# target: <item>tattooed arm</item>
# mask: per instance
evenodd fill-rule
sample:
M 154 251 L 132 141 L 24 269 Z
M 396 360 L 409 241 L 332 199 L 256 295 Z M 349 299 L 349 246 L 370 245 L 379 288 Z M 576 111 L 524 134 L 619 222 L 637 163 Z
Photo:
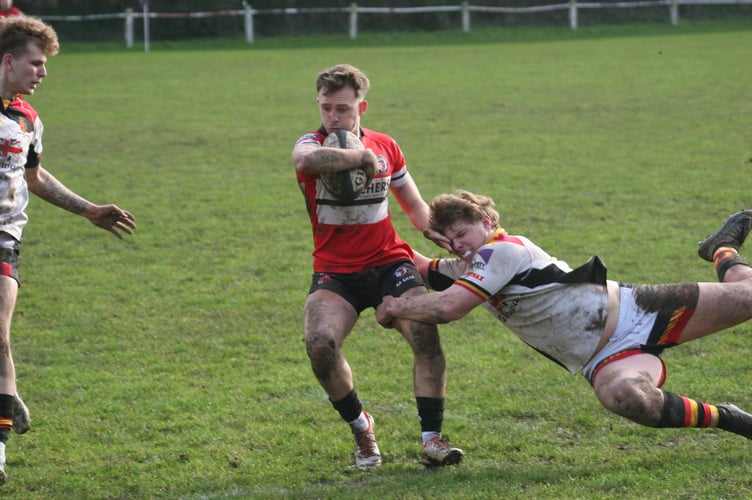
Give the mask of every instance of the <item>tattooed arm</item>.
M 132 234 L 136 226 L 134 215 L 112 204 L 102 205 L 97 205 L 76 194 L 65 186 L 43 167 L 39 166 L 27 169 L 25 174 L 29 191 L 46 201 L 56 206 L 86 218 L 94 224 L 110 232 L 122 240 L 122 233 Z
M 378 166 L 376 155 L 369 149 L 362 150 L 321 147 L 308 144 L 302 144 L 294 148 L 292 155 L 292 160 L 297 170 L 305 174 L 325 174 L 360 167 L 371 170 L 375 176 Z

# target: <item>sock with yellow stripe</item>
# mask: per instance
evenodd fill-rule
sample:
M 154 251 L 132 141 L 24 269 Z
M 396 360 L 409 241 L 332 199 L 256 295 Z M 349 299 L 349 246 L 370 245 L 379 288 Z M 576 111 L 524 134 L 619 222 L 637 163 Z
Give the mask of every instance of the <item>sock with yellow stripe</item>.
M 5 443 L 8 439 L 9 433 L 13 425 L 13 413 L 14 397 L 10 395 L 0 394 L 0 442 Z
M 743 257 L 741 257 L 736 249 L 732 247 L 720 247 L 713 253 L 713 262 L 719 281 L 722 282 L 725 275 L 729 268 L 735 265 L 744 265 L 750 267 L 752 267 Z

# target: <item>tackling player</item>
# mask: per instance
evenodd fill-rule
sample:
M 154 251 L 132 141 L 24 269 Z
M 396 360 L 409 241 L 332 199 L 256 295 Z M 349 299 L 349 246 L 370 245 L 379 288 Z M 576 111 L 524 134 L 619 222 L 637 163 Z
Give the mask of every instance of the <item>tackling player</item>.
M 452 252 L 460 258 L 430 259 L 417 255 L 416 262 L 432 287 L 442 291 L 419 297 L 396 298 L 387 297 L 377 309 L 377 320 L 386 327 L 399 318 L 435 324 L 455 321 L 480 304 L 529 345 L 573 373 L 581 372 L 591 384 L 601 404 L 610 411 L 643 425 L 653 427 L 716 427 L 752 439 L 752 416 L 730 403 L 710 404 L 660 389 L 666 378 L 666 368 L 659 354 L 667 348 L 703 337 L 752 318 L 752 267 L 738 253 L 752 226 L 752 209 L 733 214 L 719 230 L 700 243 L 699 256 L 714 263 L 720 283 L 694 283 L 651 285 L 624 284 L 606 279 L 606 268 L 596 256 L 574 271 L 564 262 L 551 256 L 525 237 L 510 235 L 499 226 L 499 215 L 491 198 L 463 191 L 437 196 L 431 203 L 431 227 L 451 240 Z

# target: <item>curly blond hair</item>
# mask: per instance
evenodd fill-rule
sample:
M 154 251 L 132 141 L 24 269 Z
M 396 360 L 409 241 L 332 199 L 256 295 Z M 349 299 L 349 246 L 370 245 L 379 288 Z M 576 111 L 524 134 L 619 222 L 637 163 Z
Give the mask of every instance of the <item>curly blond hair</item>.
M 0 18 L 0 58 L 3 54 L 10 53 L 15 57 L 19 57 L 26 52 L 29 42 L 36 44 L 46 55 L 53 56 L 59 52 L 59 43 L 57 34 L 53 28 L 38 18 L 23 15 Z

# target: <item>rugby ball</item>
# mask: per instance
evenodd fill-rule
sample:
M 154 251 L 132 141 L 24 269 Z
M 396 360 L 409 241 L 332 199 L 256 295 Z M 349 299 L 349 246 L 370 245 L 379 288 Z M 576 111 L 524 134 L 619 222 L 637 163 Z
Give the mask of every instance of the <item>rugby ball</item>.
M 336 199 L 340 201 L 351 201 L 355 199 L 370 185 L 372 178 L 369 173 L 365 168 L 358 167 L 349 170 L 345 170 L 328 174 L 321 174 L 321 179 L 324 186 L 329 193 Z M 361 150 L 365 148 L 359 138 L 354 134 L 345 130 L 336 130 L 328 135 L 322 145 L 326 147 Z

